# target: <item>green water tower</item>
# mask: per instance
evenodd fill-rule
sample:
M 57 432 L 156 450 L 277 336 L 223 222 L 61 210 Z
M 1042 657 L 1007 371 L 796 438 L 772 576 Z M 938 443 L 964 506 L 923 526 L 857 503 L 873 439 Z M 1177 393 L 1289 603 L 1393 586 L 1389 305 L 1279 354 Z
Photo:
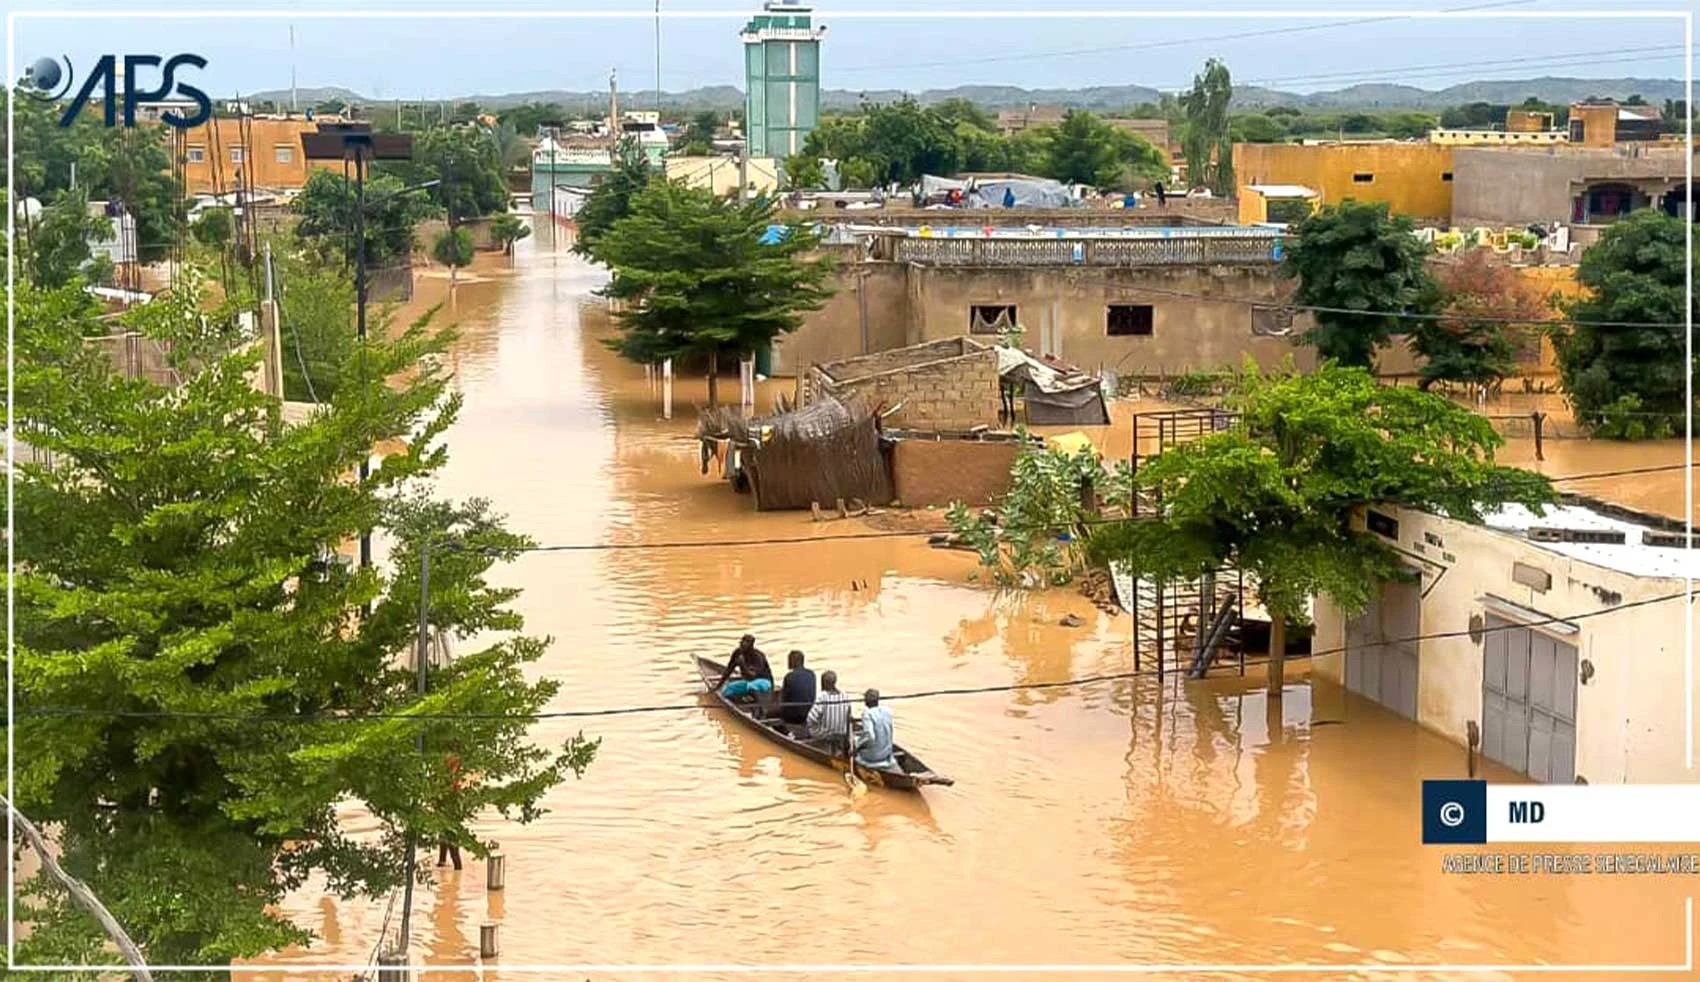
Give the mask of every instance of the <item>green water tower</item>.
M 745 130 L 748 156 L 782 158 L 802 150 L 805 139 L 818 123 L 820 106 L 820 43 L 827 29 L 812 22 L 812 6 L 786 0 L 768 0 L 761 14 L 753 16 L 742 32 L 746 66 Z

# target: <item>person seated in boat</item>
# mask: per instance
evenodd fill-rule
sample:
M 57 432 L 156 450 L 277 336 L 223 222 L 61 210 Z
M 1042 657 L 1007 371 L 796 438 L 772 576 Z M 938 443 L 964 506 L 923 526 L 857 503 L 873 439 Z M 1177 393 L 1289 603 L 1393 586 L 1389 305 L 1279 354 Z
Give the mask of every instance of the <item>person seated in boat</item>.
M 732 654 L 720 680 L 719 691 L 729 699 L 738 699 L 748 695 L 771 693 L 773 689 L 773 676 L 765 654 L 755 647 L 754 635 L 746 634 Z M 735 672 L 739 676 L 735 679 L 730 678 Z
M 849 697 L 838 689 L 836 671 L 828 670 L 820 675 L 821 690 L 805 715 L 810 739 L 844 749 L 850 737 L 851 704 Z
M 856 761 L 868 767 L 887 769 L 896 769 L 893 719 L 890 710 L 880 705 L 880 696 L 878 690 L 869 688 L 864 695 L 865 708 L 856 745 Z
M 805 667 L 805 655 L 799 650 L 792 650 L 788 656 L 788 671 L 781 684 L 778 716 L 783 722 L 797 726 L 805 726 L 816 696 L 816 677 L 813 671 Z

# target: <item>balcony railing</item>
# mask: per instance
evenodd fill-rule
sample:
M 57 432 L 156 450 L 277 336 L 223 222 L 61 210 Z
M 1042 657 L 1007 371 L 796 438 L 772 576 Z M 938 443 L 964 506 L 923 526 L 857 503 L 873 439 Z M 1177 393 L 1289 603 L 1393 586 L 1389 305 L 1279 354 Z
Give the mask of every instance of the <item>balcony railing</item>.
M 1274 264 L 1280 261 L 1283 248 L 1282 235 L 1271 230 L 1237 230 L 1231 235 L 1186 235 L 1093 239 L 989 237 L 985 238 L 941 238 L 907 237 L 888 240 L 893 260 L 929 265 L 960 266 L 1126 266 Z

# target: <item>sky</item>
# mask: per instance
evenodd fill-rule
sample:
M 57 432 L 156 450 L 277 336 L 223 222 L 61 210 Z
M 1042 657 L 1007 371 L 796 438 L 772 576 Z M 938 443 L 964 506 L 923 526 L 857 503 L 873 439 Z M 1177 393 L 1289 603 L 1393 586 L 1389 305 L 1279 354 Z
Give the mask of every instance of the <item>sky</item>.
M 1684 77 L 1683 20 L 1628 18 L 1625 9 L 1676 12 L 1692 9 L 1692 0 L 1433 0 L 1423 2 L 1222 0 L 1233 7 L 1168 0 L 1069 0 L 1041 4 L 1026 0 L 942 0 L 904 5 L 891 0 L 818 0 L 814 17 L 828 28 L 822 54 L 823 87 L 849 90 L 946 88 L 969 83 L 1054 88 L 1138 84 L 1166 90 L 1184 88 L 1208 56 L 1226 59 L 1236 82 L 1308 93 L 1363 82 L 1408 84 L 1433 89 L 1464 81 L 1553 75 L 1579 77 Z M 614 70 L 622 91 L 654 90 L 657 46 L 654 0 L 489 0 L 476 4 L 435 0 L 278 3 L 279 17 L 259 17 L 260 3 L 157 0 L 151 9 L 177 12 L 171 19 L 144 15 L 149 5 L 81 0 L 9 0 L 12 78 L 41 56 L 68 57 L 79 74 L 101 54 L 196 52 L 209 61 L 191 82 L 217 98 L 289 87 L 292 66 L 299 86 L 338 85 L 377 99 L 423 100 L 552 89 L 604 91 Z M 666 92 L 743 83 L 739 29 L 760 0 L 660 0 L 661 83 Z M 1388 11 L 1465 11 L 1466 17 L 1389 19 Z M 1610 18 L 1565 19 L 1558 12 L 1615 9 Z M 380 16 L 325 19 L 311 13 L 371 11 Z M 1274 16 L 1292 10 L 1338 14 L 1329 18 Z M 568 11 L 586 16 L 546 17 L 545 11 Z M 1100 16 L 1118 10 L 1141 16 Z

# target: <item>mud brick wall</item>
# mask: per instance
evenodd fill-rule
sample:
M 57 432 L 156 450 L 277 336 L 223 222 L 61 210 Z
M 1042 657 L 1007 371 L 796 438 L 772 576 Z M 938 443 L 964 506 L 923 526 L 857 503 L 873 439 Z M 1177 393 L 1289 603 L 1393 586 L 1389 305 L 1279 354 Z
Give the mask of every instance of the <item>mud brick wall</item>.
M 882 405 L 889 409 L 903 403 L 902 409 L 885 420 L 886 427 L 926 431 L 965 431 L 981 425 L 997 425 L 999 405 L 999 385 L 996 351 L 988 348 L 978 352 L 835 384 L 816 376 L 817 386 L 840 396 L 864 399 L 870 407 Z
M 944 439 L 939 441 L 919 440 L 900 440 L 893 446 L 892 463 L 895 491 L 898 501 L 907 507 L 946 506 L 957 501 L 974 506 L 995 504 L 1008 492 L 1011 482 L 1011 469 L 1021 446 L 1016 440 L 990 442 Z

